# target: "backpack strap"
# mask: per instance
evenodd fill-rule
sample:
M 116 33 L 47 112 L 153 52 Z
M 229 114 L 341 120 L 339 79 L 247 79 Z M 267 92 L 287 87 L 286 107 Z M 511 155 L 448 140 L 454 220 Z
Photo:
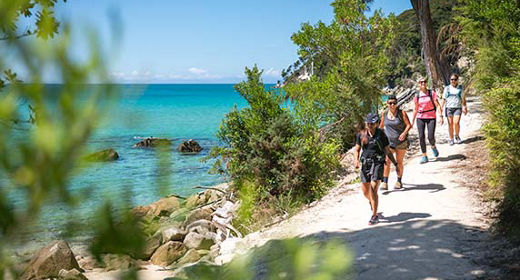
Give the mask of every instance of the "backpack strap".
M 432 111 L 436 111 L 436 106 L 433 100 L 431 89 L 428 89 L 427 92 L 429 99 L 430 97 L 430 102 L 432 103 L 433 107 L 433 109 L 423 111 L 419 111 L 419 113 L 424 113 Z M 418 100 L 420 95 L 420 90 L 417 94 Z

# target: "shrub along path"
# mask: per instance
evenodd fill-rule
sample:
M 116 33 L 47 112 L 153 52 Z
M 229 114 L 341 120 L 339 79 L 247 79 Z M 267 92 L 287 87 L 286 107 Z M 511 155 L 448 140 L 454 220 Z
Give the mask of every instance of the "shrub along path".
M 489 231 L 489 221 L 483 214 L 485 208 L 475 192 L 465 186 L 466 182 L 479 179 L 467 176 L 463 169 L 472 168 L 464 163 L 467 158 L 465 147 L 470 143 L 482 139 L 480 129 L 483 122 L 483 111 L 479 98 L 468 98 L 469 114 L 462 117 L 461 136 L 463 144 L 451 146 L 447 145 L 447 124 L 437 126 L 436 134 L 440 156 L 426 164 L 419 164 L 419 153 L 415 152 L 405 164 L 404 191 L 394 191 L 392 187 L 396 180 L 395 172 L 391 173 L 389 185 L 391 190 L 384 192 L 380 191 L 380 224 L 373 226 L 367 226 L 371 213 L 367 201 L 363 196 L 358 183 L 336 187 L 325 197 L 291 218 L 264 230 L 250 234 L 236 244 L 229 244 L 229 254 L 224 254 L 221 259 L 224 263 L 234 254 L 244 253 L 250 248 L 264 245 L 268 240 L 298 237 L 311 237 L 326 241 L 336 238 L 345 241 L 354 253 L 354 271 L 352 276 L 357 279 L 438 279 L 467 279 L 490 276 L 491 269 L 481 262 L 484 245 L 490 238 Z M 410 133 L 417 134 L 416 125 Z

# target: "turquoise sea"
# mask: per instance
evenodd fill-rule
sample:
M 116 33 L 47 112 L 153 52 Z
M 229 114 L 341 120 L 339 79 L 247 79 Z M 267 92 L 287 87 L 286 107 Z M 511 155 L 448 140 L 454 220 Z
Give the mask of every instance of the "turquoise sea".
M 106 113 L 105 121 L 88 142 L 88 148 L 93 151 L 108 148 L 114 148 L 120 156 L 119 160 L 106 163 L 97 163 L 81 169 L 70 181 L 69 188 L 74 194 L 87 191 L 91 194 L 87 200 L 78 205 L 76 215 L 87 222 L 94 210 L 106 199 L 119 199 L 123 193 L 131 193 L 131 205 L 141 205 L 148 204 L 158 199 L 161 195 L 158 191 L 158 158 L 153 149 L 132 148 L 132 146 L 143 138 L 150 137 L 167 138 L 173 141 L 171 149 L 172 160 L 169 187 L 165 193 L 186 196 L 198 191 L 194 186 L 210 186 L 225 182 L 221 176 L 208 174 L 212 162 L 200 162 L 206 156 L 212 147 L 219 144 L 216 133 L 224 116 L 236 105 L 241 109 L 248 104 L 234 89 L 232 84 L 154 84 L 150 85 L 118 85 L 120 98 Z M 51 239 L 58 235 L 66 223 L 69 209 L 58 204 L 52 204 L 45 208 L 40 219 L 41 224 L 33 229 L 39 239 Z M 194 155 L 182 155 L 176 151 L 177 144 L 189 139 L 195 139 L 204 149 L 201 153 Z

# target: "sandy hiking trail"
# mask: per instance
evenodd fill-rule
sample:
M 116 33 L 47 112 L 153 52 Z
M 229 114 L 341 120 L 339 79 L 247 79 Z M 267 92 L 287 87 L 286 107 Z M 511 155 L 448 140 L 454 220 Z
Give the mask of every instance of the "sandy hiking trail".
M 480 201 L 472 190 L 462 186 L 463 182 L 473 178 L 464 178 L 464 172 L 454 172 L 465 158 L 465 145 L 480 138 L 483 112 L 479 99 L 472 98 L 468 99 L 469 113 L 461 120 L 461 136 L 463 144 L 449 146 L 447 142 L 447 123 L 441 126 L 437 123 L 436 138 L 440 156 L 434 159 L 428 145 L 428 153 L 431 161 L 426 164 L 419 164 L 420 154 L 417 150 L 407 159 L 403 178 L 404 190 L 392 190 L 396 179 L 395 171 L 390 172 L 389 191 L 379 191 L 379 203 L 380 223 L 374 226 L 367 225 L 371 215 L 369 206 L 361 191 L 359 183 L 336 187 L 326 196 L 316 203 L 290 218 L 269 228 L 248 235 L 243 240 L 231 245 L 229 256 L 245 253 L 250 248 L 263 245 L 270 240 L 300 237 L 309 237 L 324 241 L 335 238 L 345 241 L 354 254 L 354 272 L 348 276 L 358 279 L 470 279 L 482 276 L 486 268 L 478 265 L 473 261 L 479 256 L 477 244 L 488 238 L 489 221 L 482 214 Z M 411 137 L 416 139 L 417 129 L 415 124 L 411 131 Z M 222 259 L 227 262 L 225 254 Z

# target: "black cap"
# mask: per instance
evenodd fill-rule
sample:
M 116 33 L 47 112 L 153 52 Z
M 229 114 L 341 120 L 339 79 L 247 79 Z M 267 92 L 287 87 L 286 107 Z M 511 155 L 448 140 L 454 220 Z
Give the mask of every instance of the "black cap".
M 368 113 L 366 116 L 365 122 L 368 123 L 377 123 L 378 119 L 378 115 L 374 113 Z

